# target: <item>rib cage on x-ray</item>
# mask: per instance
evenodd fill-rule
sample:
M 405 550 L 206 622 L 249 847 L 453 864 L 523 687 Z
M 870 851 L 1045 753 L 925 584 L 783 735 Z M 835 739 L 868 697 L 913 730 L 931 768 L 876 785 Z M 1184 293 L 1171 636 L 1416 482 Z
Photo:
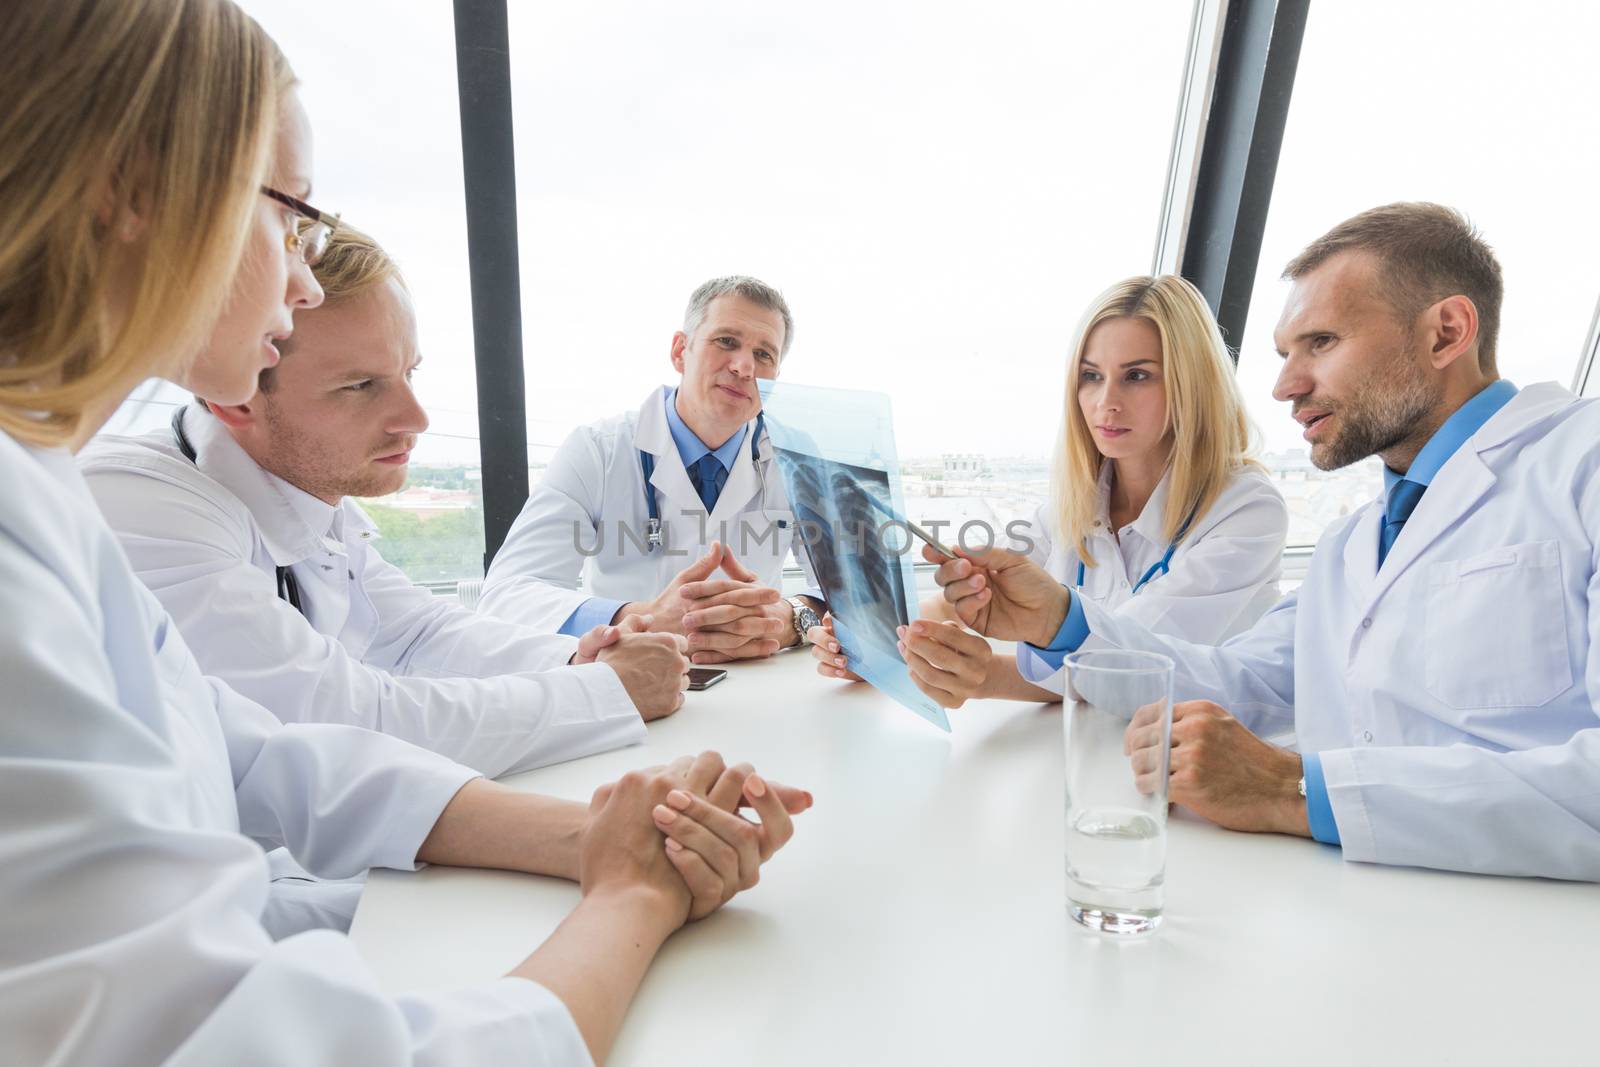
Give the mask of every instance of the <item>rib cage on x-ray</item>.
M 797 452 L 783 451 L 795 474 L 791 504 L 800 523 L 799 536 L 833 613 L 865 634 L 892 635 L 897 626 L 907 624 L 904 589 L 896 550 L 877 535 L 882 522 L 881 509 L 873 504 L 872 495 L 887 505 L 890 498 L 887 473 L 840 463 Z M 869 617 L 875 617 L 879 625 L 868 625 Z
M 859 677 L 946 732 L 951 727 L 945 710 L 918 687 L 897 647 L 897 629 L 916 616 L 911 538 L 900 502 L 899 471 L 890 400 L 886 394 L 768 381 L 758 381 L 768 433 L 794 516 L 798 520 L 796 553 L 804 553 L 835 621 L 835 630 L 848 665 Z

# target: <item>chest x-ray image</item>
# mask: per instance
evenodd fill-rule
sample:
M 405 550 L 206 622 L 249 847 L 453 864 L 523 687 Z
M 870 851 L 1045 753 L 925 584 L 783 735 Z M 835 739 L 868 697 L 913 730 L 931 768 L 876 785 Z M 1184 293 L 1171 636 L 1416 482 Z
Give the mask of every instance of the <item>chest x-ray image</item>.
M 882 394 L 761 381 L 763 407 L 777 462 L 798 527 L 797 550 L 806 552 L 833 615 L 836 633 L 853 672 L 944 730 L 950 730 L 946 712 L 915 687 L 896 648 L 896 628 L 917 617 L 910 534 L 898 518 L 904 516 L 888 397 Z

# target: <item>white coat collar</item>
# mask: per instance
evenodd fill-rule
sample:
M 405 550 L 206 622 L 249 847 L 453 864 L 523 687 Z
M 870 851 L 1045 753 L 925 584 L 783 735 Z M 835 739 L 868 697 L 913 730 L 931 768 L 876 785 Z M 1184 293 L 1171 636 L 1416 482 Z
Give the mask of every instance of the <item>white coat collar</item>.
M 1469 448 L 1480 454 L 1504 444 L 1523 434 L 1576 401 L 1577 397 L 1566 388 L 1554 382 L 1544 382 L 1535 384 L 1521 390 L 1498 411 L 1463 444 L 1463 449 Z
M 634 437 L 637 448 L 656 457 L 658 461 L 663 457 L 673 455 L 676 450 L 665 415 L 666 396 L 671 390 L 672 386 L 661 386 L 651 392 L 638 409 Z
M 682 511 L 703 511 L 703 506 L 690 481 L 670 432 L 665 413 L 665 398 L 671 387 L 663 386 L 652 392 L 639 409 L 634 434 L 634 443 L 639 450 L 651 454 L 654 460 L 649 480 L 660 498 L 658 505 L 659 518 L 665 523 L 677 518 Z
M 666 397 L 673 387 L 663 386 L 653 391 L 644 401 L 637 414 L 634 432 L 634 446 L 655 458 L 650 483 L 672 505 L 660 504 L 662 521 L 678 517 L 678 511 L 703 511 L 703 506 L 691 483 L 671 434 L 665 413 Z M 707 520 L 713 523 L 729 520 L 743 511 L 749 502 L 762 488 L 762 476 L 752 463 L 747 433 L 745 442 L 739 449 L 728 479 Z M 758 444 L 763 465 L 771 464 L 772 448 L 768 435 L 764 432 Z
M 335 529 L 334 511 L 341 512 L 346 531 L 359 531 L 367 540 L 377 536 L 371 520 L 349 498 L 342 499 L 337 509 L 300 491 L 263 469 L 238 444 L 215 417 L 192 404 L 183 410 L 183 427 L 196 453 L 196 468 L 234 494 L 248 510 L 275 566 L 291 566 L 323 551 L 326 537 Z M 303 498 L 297 502 L 290 491 Z
M 1421 555 L 1448 530 L 1469 515 L 1498 480 L 1482 455 L 1531 431 L 1576 400 L 1568 390 L 1554 383 L 1541 383 L 1522 390 L 1501 408 L 1448 459 L 1433 479 L 1380 568 L 1377 564 L 1378 529 L 1382 520 L 1382 498 L 1367 507 L 1351 528 L 1343 552 L 1347 580 L 1368 610 Z
M 272 473 L 262 471 L 275 489 L 284 496 L 296 513 L 309 528 L 324 538 L 342 540 L 343 535 L 342 508 L 329 504 Z

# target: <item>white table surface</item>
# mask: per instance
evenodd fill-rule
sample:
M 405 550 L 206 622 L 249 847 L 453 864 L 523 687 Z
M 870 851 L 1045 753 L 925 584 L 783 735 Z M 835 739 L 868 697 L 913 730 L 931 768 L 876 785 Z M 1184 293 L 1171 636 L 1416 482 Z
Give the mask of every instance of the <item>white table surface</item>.
M 579 800 L 628 769 L 711 748 L 816 794 L 791 843 L 766 866 L 760 886 L 670 940 L 647 977 L 617 1043 L 612 1064 L 744 1064 L 1253 1063 L 1600 1064 L 1600 887 L 1346 864 L 1336 850 L 1304 840 L 1225 832 L 1179 810 L 1170 822 L 1166 923 L 1151 937 L 1123 943 L 1084 931 L 1068 919 L 1064 905 L 1061 706 L 978 701 L 951 714 L 955 733 L 947 736 L 868 687 L 820 679 L 805 655 L 740 666 L 669 719 L 651 725 L 647 744 L 509 778 L 513 785 Z M 389 991 L 443 990 L 501 976 L 537 945 L 579 898 L 575 884 L 507 873 L 434 868 L 415 873 L 373 872 L 351 935 Z

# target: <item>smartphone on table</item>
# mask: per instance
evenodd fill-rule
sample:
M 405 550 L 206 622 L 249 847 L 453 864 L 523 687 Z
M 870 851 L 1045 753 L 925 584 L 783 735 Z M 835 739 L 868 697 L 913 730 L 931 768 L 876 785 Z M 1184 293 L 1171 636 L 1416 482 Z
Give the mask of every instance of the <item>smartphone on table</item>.
M 688 688 L 693 691 L 705 690 L 725 679 L 728 673 L 725 669 L 697 667 L 692 667 L 689 673 L 690 682 Z

